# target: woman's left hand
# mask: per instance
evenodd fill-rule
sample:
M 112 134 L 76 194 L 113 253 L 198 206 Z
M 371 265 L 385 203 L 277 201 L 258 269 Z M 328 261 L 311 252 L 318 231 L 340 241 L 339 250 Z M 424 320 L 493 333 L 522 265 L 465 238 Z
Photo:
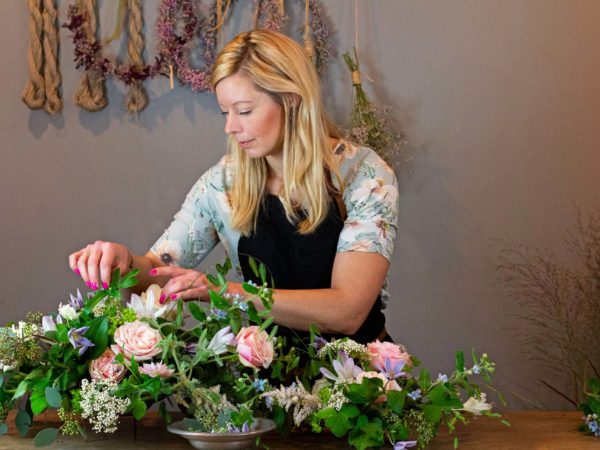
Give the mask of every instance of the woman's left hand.
M 187 300 L 207 300 L 210 298 L 208 293 L 209 287 L 209 283 L 205 274 L 194 270 L 181 268 L 174 266 L 162 266 L 150 270 L 149 275 L 156 277 L 168 277 L 169 279 L 162 289 L 162 294 L 160 299 L 160 303 L 165 303 L 166 301 L 182 299 Z

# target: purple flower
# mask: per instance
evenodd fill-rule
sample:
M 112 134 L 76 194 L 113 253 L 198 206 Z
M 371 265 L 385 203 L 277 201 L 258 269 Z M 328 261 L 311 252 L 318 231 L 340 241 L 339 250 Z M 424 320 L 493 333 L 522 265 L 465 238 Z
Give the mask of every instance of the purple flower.
M 189 343 L 191 344 L 186 345 L 185 351 L 191 355 L 195 355 L 196 353 L 197 343 Z
M 320 369 L 321 372 L 325 377 L 337 382 L 338 379 L 345 380 L 355 379 L 363 370 L 359 367 L 355 365 L 353 359 L 347 356 L 347 354 L 343 351 L 339 351 L 337 359 L 333 361 L 333 367 L 337 375 L 334 375 L 332 372 L 325 368 Z
M 394 450 L 403 450 L 409 448 L 417 446 L 417 442 L 418 441 L 414 440 L 412 441 L 399 441 L 394 444 Z
M 84 303 L 83 300 L 81 293 L 78 288 L 77 293 L 77 297 L 74 297 L 71 293 L 70 296 L 70 304 L 76 311 L 80 310 L 83 306 Z
M 55 331 L 56 331 L 56 325 L 54 320 L 52 316 L 48 315 L 47 316 L 43 316 L 42 321 L 42 327 L 44 331 L 44 332 Z
M 383 366 L 380 362 L 375 363 L 375 368 L 389 379 L 392 380 L 401 377 L 408 377 L 407 373 L 403 372 L 402 370 L 407 362 L 401 360 L 396 362 L 392 367 L 392 358 L 385 357 Z
M 314 341 L 313 344 L 314 348 L 318 351 L 321 349 L 328 343 L 327 340 L 320 336 L 316 336 Z
M 79 328 L 73 328 L 69 330 L 68 335 L 69 340 L 75 349 L 79 349 L 79 353 L 80 357 L 88 348 L 95 346 L 96 345 L 83 336 L 88 330 L 89 326 Z
M 409 397 L 414 401 L 418 400 L 422 396 L 421 391 L 420 389 L 416 389 L 408 394 Z

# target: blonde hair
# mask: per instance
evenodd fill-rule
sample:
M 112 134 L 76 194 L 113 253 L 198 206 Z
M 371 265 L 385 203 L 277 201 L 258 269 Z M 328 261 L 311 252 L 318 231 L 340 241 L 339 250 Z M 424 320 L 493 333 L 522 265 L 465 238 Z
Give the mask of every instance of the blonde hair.
M 305 234 L 313 232 L 328 214 L 330 198 L 329 194 L 335 190 L 331 183 L 330 172 L 335 175 L 341 188 L 341 181 L 337 171 L 329 137 L 339 138 L 339 133 L 326 116 L 321 99 L 320 85 L 316 71 L 304 49 L 292 39 L 280 33 L 262 29 L 241 33 L 226 45 L 217 57 L 213 70 L 211 81 L 213 89 L 225 78 L 238 73 L 248 77 L 257 89 L 266 92 L 283 108 L 283 186 L 281 197 L 287 218 L 292 223 L 298 223 L 298 233 Z M 229 151 L 234 161 L 234 175 L 230 199 L 232 207 L 232 225 L 246 236 L 256 229 L 258 214 L 266 190 L 268 171 L 266 158 L 249 158 L 231 135 L 228 141 Z M 304 210 L 304 217 L 300 220 L 299 210 Z

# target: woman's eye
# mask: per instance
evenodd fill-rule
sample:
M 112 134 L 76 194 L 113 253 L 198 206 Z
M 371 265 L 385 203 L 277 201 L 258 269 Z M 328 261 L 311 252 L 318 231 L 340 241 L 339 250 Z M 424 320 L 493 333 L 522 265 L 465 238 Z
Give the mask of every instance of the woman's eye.
M 247 115 L 251 113 L 252 111 L 253 110 L 249 110 L 245 111 L 240 111 L 239 114 L 242 115 Z
M 228 112 L 224 111 L 221 111 L 221 115 L 223 116 L 227 116 Z

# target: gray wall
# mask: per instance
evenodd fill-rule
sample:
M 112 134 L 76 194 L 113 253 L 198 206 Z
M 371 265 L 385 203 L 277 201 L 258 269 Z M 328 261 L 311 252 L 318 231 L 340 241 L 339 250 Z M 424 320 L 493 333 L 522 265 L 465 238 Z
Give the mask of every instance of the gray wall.
M 600 2 L 596 0 L 454 0 L 380 0 L 360 3 L 360 45 L 364 71 L 376 81 L 367 87 L 374 99 L 396 108 L 407 133 L 414 158 L 400 176 L 401 208 L 399 234 L 390 273 L 392 301 L 387 312 L 391 334 L 435 372 L 452 370 L 455 349 L 487 351 L 498 364 L 496 382 L 516 408 L 532 406 L 510 393 L 515 391 L 537 404 L 558 408 L 566 406 L 553 395 L 538 387 L 536 379 L 546 373 L 524 357 L 513 330 L 515 307 L 496 278 L 497 250 L 490 244 L 493 238 L 510 236 L 517 241 L 552 248 L 568 263 L 562 244 L 565 231 L 574 225 L 574 201 L 587 211 L 598 207 L 600 152 Z M 27 9 L 24 1 L 5 2 L 0 20 L 4 41 L 2 48 L 0 131 L 0 217 L 1 243 L 0 274 L 2 321 L 16 320 L 29 310 L 51 310 L 82 284 L 67 268 L 67 254 L 98 238 L 128 243 L 135 252 L 145 252 L 170 221 L 190 186 L 224 151 L 223 123 L 213 97 L 178 87 L 170 93 L 165 79 L 146 83 L 152 101 L 147 109 L 137 116 L 124 112 L 124 86 L 109 81 L 110 105 L 99 113 L 89 113 L 76 108 L 70 99 L 81 74 L 74 70 L 71 43 L 62 29 L 61 55 L 65 108 L 57 117 L 27 109 L 19 97 L 27 76 Z M 330 65 L 324 84 L 333 117 L 342 123 L 348 116 L 351 85 L 340 57 Z M 325 9 L 334 24 L 339 52 L 350 50 L 354 42 L 354 1 L 324 0 Z M 236 18 L 225 36 L 250 24 L 251 8 L 246 4 L 236 7 Z M 153 55 L 153 22 L 158 1 L 147 0 L 148 54 Z M 101 2 L 105 37 L 113 27 L 115 2 Z M 60 1 L 61 21 L 66 17 L 67 1 Z

